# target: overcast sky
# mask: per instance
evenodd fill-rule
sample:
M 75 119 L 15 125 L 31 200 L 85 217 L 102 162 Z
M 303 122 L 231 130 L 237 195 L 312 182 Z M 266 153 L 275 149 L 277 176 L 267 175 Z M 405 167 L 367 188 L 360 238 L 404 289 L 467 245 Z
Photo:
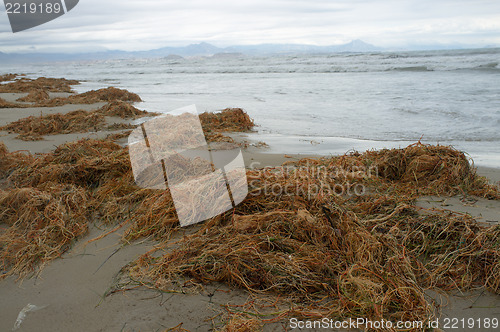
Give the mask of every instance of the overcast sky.
M 4 5 L 0 3 L 0 52 L 39 51 L 91 51 L 109 49 L 132 50 L 145 50 L 168 46 L 180 46 L 204 41 L 219 46 L 242 44 L 277 43 L 297 43 L 321 45 L 331 45 L 345 43 L 357 38 L 377 46 L 398 48 L 418 44 L 460 44 L 478 46 L 500 44 L 500 0 L 336 0 L 224 0 L 220 1 L 194 0 L 175 1 L 171 0 L 80 0 L 79 4 L 66 15 L 46 24 L 26 31 L 12 34 Z

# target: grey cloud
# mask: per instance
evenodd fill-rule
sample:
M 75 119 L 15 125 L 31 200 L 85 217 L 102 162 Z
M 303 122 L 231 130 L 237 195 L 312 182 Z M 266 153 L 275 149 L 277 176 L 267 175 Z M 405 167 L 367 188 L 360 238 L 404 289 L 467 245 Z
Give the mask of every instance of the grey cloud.
M 494 0 L 467 1 L 463 0 L 342 0 L 338 1 L 320 0 L 249 0 L 208 2 L 204 0 L 168 1 L 150 0 L 135 1 L 113 0 L 82 0 L 70 13 L 45 25 L 14 35 L 11 32 L 5 12 L 0 12 L 0 50 L 28 49 L 31 45 L 41 49 L 48 45 L 66 47 L 95 47 L 141 49 L 161 47 L 168 44 L 179 45 L 192 42 L 207 41 L 222 45 L 267 42 L 281 43 L 298 42 L 323 45 L 344 42 L 358 38 L 383 46 L 403 44 L 413 40 L 423 40 L 445 42 L 483 43 L 500 42 L 500 1 Z M 463 27 L 467 34 L 456 27 Z

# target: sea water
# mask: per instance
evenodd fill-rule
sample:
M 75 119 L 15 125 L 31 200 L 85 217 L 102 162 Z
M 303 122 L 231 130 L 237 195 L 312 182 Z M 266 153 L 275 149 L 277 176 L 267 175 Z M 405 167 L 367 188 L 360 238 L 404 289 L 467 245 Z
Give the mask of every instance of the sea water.
M 135 106 L 154 112 L 171 112 L 178 108 L 193 104 L 198 106 L 199 111 L 212 111 L 230 107 L 240 107 L 246 110 L 259 126 L 256 134 L 249 134 L 249 139 L 264 141 L 270 145 L 268 152 L 320 154 L 340 154 L 352 149 L 362 151 L 367 149 L 404 146 L 419 141 L 436 144 L 451 145 L 470 154 L 478 165 L 500 167 L 500 49 L 478 49 L 472 50 L 299 55 L 248 56 L 240 55 L 217 55 L 210 57 L 131 59 L 5 66 L 0 66 L 2 72 L 26 73 L 30 76 L 64 77 L 84 81 L 82 85 L 75 87 L 78 92 L 110 86 L 124 88 L 139 94 L 144 101 Z

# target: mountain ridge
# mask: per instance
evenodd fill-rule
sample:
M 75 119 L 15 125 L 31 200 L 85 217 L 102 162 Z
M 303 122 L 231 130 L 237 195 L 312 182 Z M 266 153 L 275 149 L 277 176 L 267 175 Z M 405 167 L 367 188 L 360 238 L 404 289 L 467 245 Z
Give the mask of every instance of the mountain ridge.
M 291 55 L 298 54 L 320 54 L 382 52 L 404 52 L 434 50 L 467 49 L 465 45 L 422 45 L 418 47 L 406 48 L 381 48 L 365 42 L 359 39 L 355 39 L 348 43 L 339 45 L 321 46 L 305 44 L 276 44 L 236 45 L 224 47 L 218 47 L 206 42 L 177 47 L 171 46 L 167 46 L 155 49 L 144 51 L 127 51 L 115 50 L 73 53 L 4 53 L 0 51 L 0 62 L 5 63 L 21 63 L 60 62 L 83 61 L 146 58 L 171 58 L 204 56 L 205 57 L 216 56 L 220 57 L 241 56 Z M 489 48 L 497 48 L 498 46 L 492 45 L 488 45 Z
M 114 50 L 84 53 L 4 53 L 0 52 L 0 60 L 15 63 L 30 61 L 39 62 L 61 61 L 94 60 L 102 60 L 128 58 L 152 58 L 172 56 L 190 57 L 195 56 L 212 56 L 218 54 L 231 54 L 240 53 L 244 55 L 262 55 L 285 54 L 329 53 L 354 52 L 363 52 L 382 51 L 383 49 L 359 40 L 354 40 L 349 43 L 340 45 L 322 46 L 303 44 L 269 44 L 247 45 L 237 45 L 225 47 L 218 47 L 206 42 L 177 47 L 168 46 L 146 51 L 126 51 Z

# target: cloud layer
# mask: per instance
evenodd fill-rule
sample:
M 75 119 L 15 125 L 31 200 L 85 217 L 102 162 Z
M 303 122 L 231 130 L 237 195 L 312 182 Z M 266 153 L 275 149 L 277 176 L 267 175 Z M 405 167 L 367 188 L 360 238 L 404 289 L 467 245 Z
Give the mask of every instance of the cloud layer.
M 40 50 L 93 51 L 102 49 L 141 50 L 157 48 L 164 46 L 178 46 L 203 41 L 211 42 L 219 46 L 240 44 L 279 43 L 301 43 L 321 45 L 341 44 L 357 38 L 382 47 L 403 47 L 416 44 L 458 44 L 477 45 L 500 44 L 500 0 L 478 0 L 474 1 L 456 0 L 342 0 L 338 1 L 322 0 L 251 0 L 209 2 L 205 0 L 168 1 L 150 0 L 133 1 L 123 0 L 82 0 L 74 9 L 63 17 L 31 30 L 14 34 L 11 32 L 4 6 L 0 4 L 0 52 Z

